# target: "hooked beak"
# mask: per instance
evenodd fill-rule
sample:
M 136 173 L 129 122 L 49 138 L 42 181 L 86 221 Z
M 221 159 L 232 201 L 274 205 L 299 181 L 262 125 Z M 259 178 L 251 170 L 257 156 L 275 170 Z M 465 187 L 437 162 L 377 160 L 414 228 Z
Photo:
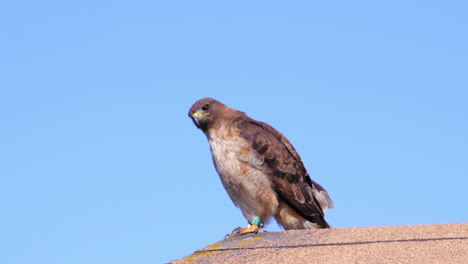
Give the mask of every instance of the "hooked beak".
M 192 116 L 192 119 L 197 127 L 200 127 L 200 120 L 206 116 L 210 115 L 208 114 L 210 113 L 202 113 L 198 111 L 197 111 L 193 113 L 192 112 L 191 118 Z

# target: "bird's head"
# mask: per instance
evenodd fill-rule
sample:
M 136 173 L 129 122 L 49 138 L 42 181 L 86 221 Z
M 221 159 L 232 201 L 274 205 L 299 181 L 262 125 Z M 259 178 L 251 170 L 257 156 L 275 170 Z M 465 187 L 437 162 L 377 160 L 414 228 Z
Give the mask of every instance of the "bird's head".
M 193 104 L 189 111 L 188 115 L 193 121 L 196 126 L 204 132 L 206 132 L 210 127 L 215 119 L 217 115 L 220 111 L 225 105 L 218 101 L 212 98 L 207 97 L 199 100 Z

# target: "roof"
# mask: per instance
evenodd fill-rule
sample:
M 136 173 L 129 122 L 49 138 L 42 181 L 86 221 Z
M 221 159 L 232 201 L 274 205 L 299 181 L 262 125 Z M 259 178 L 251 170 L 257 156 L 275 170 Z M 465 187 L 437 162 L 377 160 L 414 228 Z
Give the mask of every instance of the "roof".
M 467 263 L 468 257 L 468 223 L 417 225 L 373 227 L 341 228 L 310 230 L 294 230 L 243 235 L 226 239 L 196 251 L 192 254 L 172 263 Z

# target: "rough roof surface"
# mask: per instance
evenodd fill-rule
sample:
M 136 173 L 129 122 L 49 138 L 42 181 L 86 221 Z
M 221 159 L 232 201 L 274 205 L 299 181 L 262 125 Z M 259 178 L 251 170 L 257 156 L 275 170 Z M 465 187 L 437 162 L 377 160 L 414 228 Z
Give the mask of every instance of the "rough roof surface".
M 240 236 L 226 239 L 196 251 L 191 255 L 172 263 L 468 263 L 468 223 L 459 223 L 457 224 L 445 224 L 377 227 L 342 228 L 314 230 L 296 230 L 276 232 L 269 232 Z

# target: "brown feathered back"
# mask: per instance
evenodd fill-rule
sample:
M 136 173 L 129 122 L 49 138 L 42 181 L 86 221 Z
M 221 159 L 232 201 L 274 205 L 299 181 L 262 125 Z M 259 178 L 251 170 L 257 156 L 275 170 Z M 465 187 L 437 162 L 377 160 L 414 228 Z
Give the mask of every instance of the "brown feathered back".
M 307 220 L 317 224 L 324 228 L 330 227 L 324 219 L 324 211 L 333 207 L 333 203 L 326 192 L 323 187 L 312 181 L 298 153 L 286 137 L 268 124 L 254 120 L 244 115 L 236 120 L 237 126 L 242 137 L 251 144 L 252 148 L 258 153 L 258 158 L 263 160 L 264 163 L 262 169 L 272 175 L 273 188 L 275 189 L 279 197 L 299 214 Z

